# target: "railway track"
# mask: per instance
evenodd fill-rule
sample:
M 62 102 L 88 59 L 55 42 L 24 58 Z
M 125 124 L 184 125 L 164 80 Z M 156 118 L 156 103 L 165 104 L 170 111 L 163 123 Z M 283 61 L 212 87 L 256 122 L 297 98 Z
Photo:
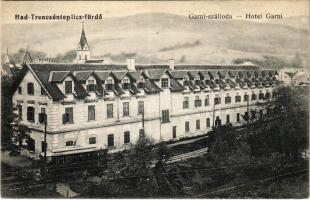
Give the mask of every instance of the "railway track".
M 208 148 L 206 148 L 208 147 L 204 148 L 190 152 L 174 156 L 168 159 L 167 163 L 172 163 L 188 159 L 198 157 L 207 153 L 208 153 Z M 159 160 L 154 160 L 152 163 L 151 167 L 154 167 L 155 165 L 158 161 Z

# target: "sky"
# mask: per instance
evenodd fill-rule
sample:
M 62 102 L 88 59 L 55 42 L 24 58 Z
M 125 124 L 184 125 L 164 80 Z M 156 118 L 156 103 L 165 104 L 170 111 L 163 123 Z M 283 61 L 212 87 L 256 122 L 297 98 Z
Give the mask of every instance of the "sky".
M 216 1 L 173 1 L 167 2 L 159 1 L 155 1 L 141 2 L 143 1 L 131 2 L 123 1 L 119 2 L 105 1 L 107 2 L 91 1 L 47 1 L 43 2 L 37 1 L 32 1 L 19 2 L 11 1 L 1 1 L 1 24 L 30 23 L 34 23 L 33 21 L 16 21 L 14 18 L 15 14 L 31 14 L 33 13 L 37 15 L 62 14 L 70 15 L 71 14 L 79 14 L 83 15 L 87 13 L 98 14 L 102 14 L 104 18 L 111 17 L 115 17 L 131 15 L 142 13 L 159 12 L 164 12 L 182 15 L 189 15 L 190 13 L 199 14 L 213 14 L 218 13 L 236 15 L 245 15 L 245 13 L 266 13 L 283 14 L 283 17 L 298 16 L 309 16 L 309 1 L 305 0 L 288 0 L 284 1 L 278 0 L 271 1 L 267 0 L 251 1 L 246 0 L 240 1 L 235 0 L 227 1 Z M 37 21 L 35 23 L 43 23 Z

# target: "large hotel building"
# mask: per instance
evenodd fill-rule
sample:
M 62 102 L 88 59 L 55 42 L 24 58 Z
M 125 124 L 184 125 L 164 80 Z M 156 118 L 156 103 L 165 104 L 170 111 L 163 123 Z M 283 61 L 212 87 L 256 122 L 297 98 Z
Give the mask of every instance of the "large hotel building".
M 68 64 L 58 63 L 24 63 L 24 72 L 13 96 L 13 101 L 17 106 L 18 113 L 23 123 L 31 128 L 31 139 L 28 144 L 30 149 L 39 157 L 44 143 L 44 126 L 40 121 L 39 113 L 45 113 L 47 117 L 47 156 L 65 155 L 108 149 L 112 151 L 125 148 L 135 143 L 142 134 L 154 139 L 155 142 L 172 140 L 204 134 L 211 130 L 213 126 L 229 123 L 236 125 L 243 123 L 242 115 L 252 109 L 256 110 L 259 115 L 264 115 L 266 111 L 256 106 L 257 102 L 272 98 L 274 88 L 279 84 L 277 71 L 263 68 L 249 63 L 238 65 L 178 65 L 172 60 L 162 65 L 148 65 L 136 64 L 134 59 L 128 59 L 126 64 L 106 64 L 98 60 L 91 60 L 89 46 L 83 29 L 77 52 L 77 62 Z

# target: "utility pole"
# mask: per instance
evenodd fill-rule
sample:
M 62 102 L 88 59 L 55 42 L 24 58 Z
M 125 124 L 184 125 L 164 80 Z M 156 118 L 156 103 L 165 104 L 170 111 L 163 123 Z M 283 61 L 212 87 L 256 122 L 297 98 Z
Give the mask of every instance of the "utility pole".
M 214 98 L 213 111 L 213 116 L 212 127 L 214 130 L 215 124 L 215 100 Z
M 46 160 L 47 154 L 47 140 L 46 142 L 47 138 L 46 139 L 47 135 L 47 117 L 46 113 L 40 113 L 40 116 L 39 117 L 40 123 L 44 123 L 44 134 L 43 151 L 44 155 L 43 160 L 43 177 L 44 189 L 46 189 L 46 164 L 47 158 Z

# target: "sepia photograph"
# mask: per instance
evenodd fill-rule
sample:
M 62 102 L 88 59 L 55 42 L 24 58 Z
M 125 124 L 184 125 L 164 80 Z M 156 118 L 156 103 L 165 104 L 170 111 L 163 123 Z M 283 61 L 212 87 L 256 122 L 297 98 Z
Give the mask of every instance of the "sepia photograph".
M 0 52 L 1 56 L 1 198 L 23 198 L 130 199 L 184 199 L 309 199 L 309 85 L 310 67 L 309 0 L 290 0 L 170 1 L 5 1 L 1 2 Z

